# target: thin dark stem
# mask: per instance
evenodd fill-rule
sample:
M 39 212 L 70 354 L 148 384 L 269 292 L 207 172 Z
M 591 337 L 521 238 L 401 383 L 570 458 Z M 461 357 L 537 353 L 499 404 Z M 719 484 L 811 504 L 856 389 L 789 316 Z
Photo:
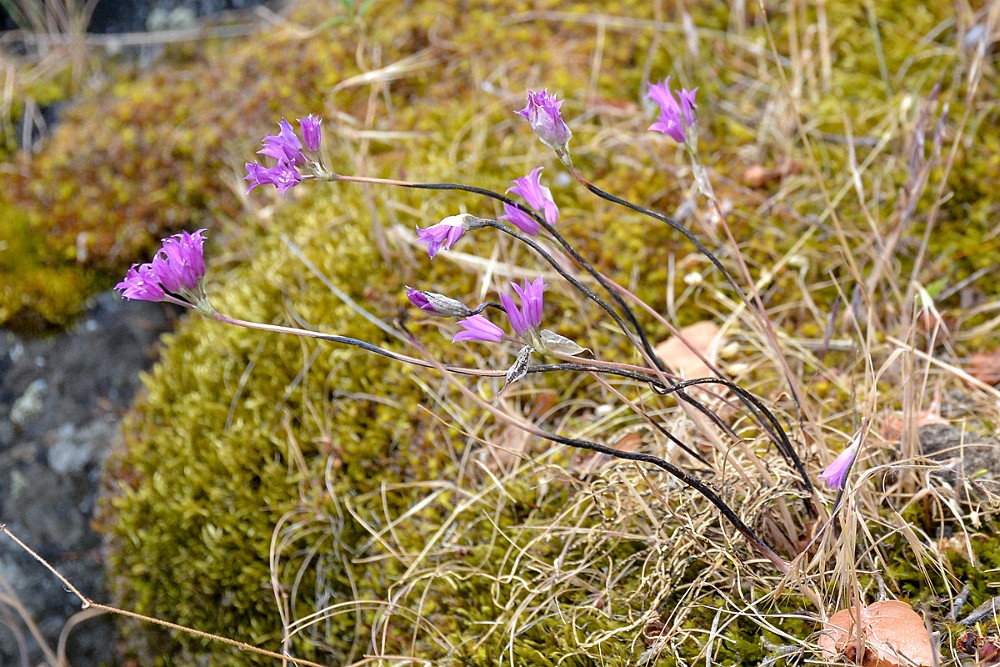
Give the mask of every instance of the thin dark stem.
M 666 369 L 654 350 L 642 326 L 619 292 L 551 225 L 534 211 L 497 192 L 480 187 L 454 183 L 418 183 L 399 180 L 344 176 L 330 172 L 328 181 L 369 182 L 416 189 L 463 191 L 484 196 L 514 206 L 532 218 L 554 238 L 572 258 L 580 264 L 611 296 L 622 309 L 633 328 L 647 359 L 663 374 Z M 752 413 L 786 459 L 790 461 L 800 475 L 804 487 L 811 491 L 813 487 L 803 464 L 790 442 L 786 432 L 771 412 L 746 390 L 731 384 L 736 394 Z M 669 217 L 618 197 L 587 181 L 575 167 L 569 166 L 572 175 L 595 195 L 667 224 L 681 233 L 718 268 L 743 301 L 747 301 L 742 290 L 718 259 L 683 225 Z M 497 222 L 486 219 L 487 223 L 529 245 L 565 279 L 609 314 L 626 335 L 634 342 L 632 334 L 616 311 L 587 287 L 571 276 L 533 240 Z M 731 433 L 731 429 L 701 403 L 691 398 L 681 391 L 680 399 L 699 410 L 724 432 Z M 758 409 L 766 418 L 759 417 Z
M 571 167 L 570 171 L 574 178 L 592 193 L 601 198 L 662 222 L 679 232 L 687 239 L 718 269 L 740 297 L 744 303 L 748 303 L 743 291 L 733 277 L 714 254 L 689 230 L 681 223 L 665 215 L 616 196 L 589 182 L 575 167 Z

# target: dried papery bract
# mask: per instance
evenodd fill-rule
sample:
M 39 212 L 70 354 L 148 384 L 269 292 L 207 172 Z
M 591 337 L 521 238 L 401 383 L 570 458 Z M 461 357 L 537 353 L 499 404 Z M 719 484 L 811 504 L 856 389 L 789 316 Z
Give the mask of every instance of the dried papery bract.
M 854 662 L 865 667 L 931 667 L 935 666 L 934 653 L 929 634 L 922 618 L 906 602 L 887 600 L 864 607 L 841 610 L 829 618 L 820 634 L 818 643 L 825 659 L 834 660 L 843 655 Z

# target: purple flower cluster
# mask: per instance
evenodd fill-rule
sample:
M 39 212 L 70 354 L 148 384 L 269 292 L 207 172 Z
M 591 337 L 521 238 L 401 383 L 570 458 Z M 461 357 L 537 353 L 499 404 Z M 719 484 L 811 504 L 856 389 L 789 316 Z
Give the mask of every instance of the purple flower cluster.
M 520 310 L 508 294 L 501 295 L 501 300 L 511 325 L 516 334 L 522 338 L 529 337 L 536 332 L 541 323 L 544 300 L 544 291 L 546 286 L 541 276 L 531 283 L 524 279 L 522 287 L 512 282 L 511 285 L 521 300 Z M 481 315 L 474 315 L 457 322 L 464 330 L 453 336 L 453 342 L 468 340 L 491 342 L 498 342 L 503 339 L 504 331 Z
M 670 77 L 667 77 L 662 84 L 650 84 L 647 97 L 657 103 L 661 109 L 659 119 L 647 129 L 666 134 L 679 143 L 684 143 L 686 139 L 687 129 L 693 127 L 696 121 L 695 112 L 696 108 L 695 99 L 697 88 L 691 90 L 681 89 L 677 94 L 680 100 L 679 104 L 670 86 Z
M 315 154 L 319 150 L 321 143 L 321 119 L 311 114 L 304 119 L 299 120 L 302 136 L 301 141 L 284 117 L 279 123 L 279 133 L 275 135 L 267 135 L 263 140 L 264 148 L 257 153 L 276 159 L 276 164 L 272 167 L 265 167 L 255 162 L 246 164 L 246 173 L 245 180 L 249 182 L 248 193 L 257 186 L 267 184 L 274 185 L 283 196 L 289 189 L 300 183 L 302 179 L 300 169 L 308 165 L 309 161 L 302 149 Z
M 545 89 L 539 92 L 528 91 L 526 108 L 515 112 L 527 119 L 532 128 L 541 141 L 557 152 L 565 151 L 572 134 L 570 129 L 561 117 L 561 110 L 562 101 L 558 101 L 554 95 L 549 95 Z
M 161 248 L 156 254 L 151 262 L 140 265 L 134 264 L 128 271 L 124 279 L 114 288 L 121 291 L 123 298 L 150 301 L 162 301 L 168 299 L 167 293 L 178 294 L 189 299 L 198 299 L 201 292 L 200 282 L 206 271 L 203 257 L 204 229 L 191 234 L 185 232 L 163 239 Z
M 515 179 L 514 184 L 507 192 L 516 194 L 523 198 L 528 205 L 535 210 L 542 213 L 547 223 L 552 226 L 558 221 L 559 211 L 555 203 L 549 188 L 540 185 L 540 173 L 543 167 L 538 167 L 530 172 L 527 176 Z M 527 214 L 518 208 L 504 203 L 504 214 L 500 219 L 510 222 L 529 235 L 536 235 L 540 229 L 539 224 Z

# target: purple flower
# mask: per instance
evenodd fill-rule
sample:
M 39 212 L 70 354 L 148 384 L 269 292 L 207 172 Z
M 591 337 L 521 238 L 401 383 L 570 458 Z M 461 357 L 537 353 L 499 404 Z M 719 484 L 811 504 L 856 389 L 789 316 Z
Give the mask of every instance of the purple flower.
M 273 167 L 267 168 L 255 163 L 245 163 L 247 173 L 244 179 L 250 183 L 247 193 L 260 185 L 270 184 L 275 186 L 283 196 L 288 189 L 300 183 L 302 179 L 301 175 L 293 165 L 284 161 L 280 161 Z
M 304 119 L 299 120 L 304 144 L 307 149 L 314 152 L 319 150 L 321 143 L 321 119 L 311 114 Z
M 117 284 L 115 289 L 120 291 L 125 299 L 143 300 L 157 302 L 164 299 L 165 293 L 151 264 L 147 263 L 141 265 L 135 264 L 128 270 L 124 280 Z
M 545 89 L 539 92 L 528 91 L 526 108 L 515 112 L 527 119 L 533 130 L 544 143 L 554 150 L 559 151 L 565 150 L 566 146 L 572 135 L 571 131 L 562 118 L 560 110 L 562 102 L 557 100 L 554 95 L 549 95 Z
M 465 329 L 458 333 L 453 337 L 452 342 L 456 342 L 468 340 L 472 341 L 499 342 L 503 339 L 504 333 L 502 329 L 492 323 L 485 317 L 477 314 L 459 321 L 458 324 Z
M 538 167 L 524 177 L 518 178 L 513 181 L 515 185 L 508 189 L 506 193 L 514 193 L 523 198 L 530 207 L 543 213 L 547 224 L 554 225 L 558 220 L 559 212 L 549 188 L 540 185 L 540 173 L 543 167 Z M 522 211 L 505 203 L 504 207 L 505 215 L 501 217 L 515 225 L 529 235 L 535 235 L 539 230 L 539 224 Z
M 190 235 L 185 231 L 179 234 L 163 239 L 161 250 L 155 255 L 151 265 L 154 274 L 165 291 L 171 292 L 192 291 L 198 289 L 198 283 L 205 273 L 205 267 L 203 258 L 204 228 Z
M 839 489 L 843 488 L 850 468 L 858 452 L 858 443 L 854 442 L 836 457 L 834 461 L 819 475 L 820 479 L 824 480 L 829 487 Z
M 297 166 L 304 166 L 307 158 L 301 152 L 302 144 L 289 123 L 283 118 L 279 123 L 279 135 L 267 135 L 263 140 L 264 148 L 257 153 L 268 156 L 280 161 L 284 161 Z
M 692 90 L 682 89 L 677 94 L 681 102 L 679 104 L 670 87 L 670 77 L 667 77 L 662 84 L 650 84 L 647 97 L 657 103 L 661 108 L 659 120 L 651 125 L 648 129 L 666 134 L 679 143 L 684 143 L 686 139 L 686 131 L 694 125 L 697 119 L 694 112 L 696 108 L 695 99 L 697 88 Z
M 503 203 L 504 215 L 500 216 L 500 220 L 505 220 L 513 224 L 526 234 L 533 236 L 537 234 L 540 230 L 539 224 L 530 216 L 523 211 L 506 203 Z
M 247 194 L 256 186 L 268 184 L 274 185 L 283 196 L 288 189 L 297 185 L 303 180 L 299 169 L 310 164 L 303 152 L 303 143 L 295 133 L 290 124 L 283 118 L 279 123 L 279 133 L 275 135 L 267 135 L 263 140 L 264 148 L 257 153 L 276 159 L 276 166 L 266 167 L 256 163 L 245 163 L 247 173 L 244 178 L 250 183 Z M 299 121 L 306 149 L 311 152 L 318 151 L 321 140 L 320 127 L 321 119 L 311 114 Z
M 544 299 L 543 294 L 546 286 L 542 277 L 538 277 L 535 281 L 530 283 L 526 280 L 523 281 L 523 288 L 514 283 L 510 284 L 521 300 L 521 309 L 517 308 L 512 298 L 506 294 L 501 295 L 501 301 L 506 311 L 512 327 L 519 336 L 524 336 L 540 326 L 541 322 Z
M 447 217 L 437 224 L 424 229 L 420 228 L 416 229 L 419 242 L 427 244 L 427 250 L 429 257 L 433 258 L 442 249 L 450 249 L 460 238 L 466 230 L 464 224 L 466 216 L 464 214 Z
M 411 303 L 427 313 L 444 317 L 464 317 L 472 315 L 473 311 L 457 300 L 438 293 L 413 289 L 407 286 L 406 290 L 407 296 Z

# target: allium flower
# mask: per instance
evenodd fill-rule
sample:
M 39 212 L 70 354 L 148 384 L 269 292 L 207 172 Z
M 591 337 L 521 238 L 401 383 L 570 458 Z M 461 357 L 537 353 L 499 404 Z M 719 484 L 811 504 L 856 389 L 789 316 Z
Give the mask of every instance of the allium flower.
M 692 127 L 696 121 L 695 108 L 696 110 L 695 97 L 697 88 L 691 90 L 681 89 L 677 94 L 681 102 L 679 104 L 670 87 L 670 77 L 667 77 L 662 84 L 650 84 L 647 97 L 657 103 L 661 108 L 659 120 L 651 125 L 648 129 L 666 134 L 679 143 L 685 143 L 687 130 Z
M 537 235 L 541 228 L 539 224 L 530 216 L 523 211 L 514 206 L 504 203 L 503 206 L 504 213 L 499 219 L 508 221 L 514 225 L 523 232 L 531 236 Z
M 263 140 L 264 148 L 257 153 L 274 159 L 278 162 L 272 167 L 264 167 L 257 163 L 245 163 L 246 172 L 245 180 L 249 182 L 248 193 L 258 185 L 273 184 L 283 196 L 291 188 L 300 183 L 303 177 L 299 169 L 312 165 L 303 152 L 303 143 L 295 133 L 290 124 L 283 118 L 279 123 L 279 133 L 275 135 L 267 135 Z M 314 153 L 318 150 L 321 142 L 320 126 L 321 120 L 313 115 L 309 115 L 303 120 L 299 121 L 307 151 Z
M 460 215 L 450 216 L 444 219 L 439 223 L 427 228 L 416 228 L 418 241 L 427 244 L 427 250 L 429 257 L 433 258 L 441 249 L 450 249 L 460 238 L 466 230 L 465 222 L 470 216 L 461 213 Z
M 204 230 L 199 230 L 192 234 L 185 232 L 163 239 L 162 247 L 154 257 L 153 262 L 133 266 L 129 269 L 124 280 L 114 288 L 121 291 L 123 298 L 150 301 L 176 300 L 166 293 L 171 292 L 177 294 L 192 302 L 203 299 L 200 282 L 205 274 L 205 266 L 203 256 Z
M 500 342 L 503 339 L 504 333 L 502 329 L 492 323 L 486 317 L 476 314 L 457 322 L 464 330 L 458 333 L 453 338 L 451 342 L 468 341 Z
M 304 119 L 299 120 L 304 144 L 307 149 L 314 152 L 319 150 L 321 143 L 321 119 L 311 114 Z
M 125 299 L 143 300 L 156 302 L 164 300 L 165 293 L 150 263 L 140 265 L 135 264 L 128 270 L 124 280 L 117 284 L 115 289 L 120 291 Z
M 572 135 L 571 131 L 562 118 L 560 110 L 563 101 L 558 101 L 554 95 L 549 95 L 545 89 L 539 92 L 528 91 L 526 108 L 515 112 L 527 120 L 541 141 L 557 152 L 564 151 Z
M 559 212 L 549 188 L 540 185 L 540 173 L 543 168 L 539 167 L 526 176 L 514 180 L 515 185 L 508 189 L 506 193 L 513 193 L 521 196 L 530 207 L 542 213 L 547 223 L 553 226 L 558 220 Z M 537 222 L 524 212 L 508 204 L 504 204 L 504 215 L 500 218 L 510 222 L 527 234 L 532 235 L 537 234 L 540 228 Z
M 829 487 L 839 489 L 843 488 L 850 468 L 858 452 L 859 442 L 856 438 L 843 452 L 841 452 L 819 477 L 826 482 Z
M 429 314 L 445 317 L 466 317 L 472 315 L 473 311 L 457 300 L 438 293 L 413 289 L 407 286 L 406 290 L 407 296 L 411 303 Z
M 203 258 L 204 228 L 190 235 L 186 231 L 163 240 L 162 248 L 154 257 L 151 266 L 163 289 L 169 292 L 193 291 L 197 289 L 199 281 L 205 274 L 205 267 Z
M 256 186 L 268 184 L 274 185 L 283 196 L 287 190 L 301 182 L 301 175 L 292 164 L 283 161 L 270 168 L 266 168 L 256 163 L 245 163 L 247 173 L 245 178 L 250 184 L 247 190 L 247 194 Z
M 521 337 L 536 332 L 541 323 L 544 299 L 543 294 L 546 286 L 542 277 L 538 277 L 535 281 L 530 283 L 526 280 L 523 281 L 523 288 L 514 283 L 510 284 L 521 300 L 521 309 L 518 309 L 510 295 L 504 294 L 500 297 L 514 331 Z

